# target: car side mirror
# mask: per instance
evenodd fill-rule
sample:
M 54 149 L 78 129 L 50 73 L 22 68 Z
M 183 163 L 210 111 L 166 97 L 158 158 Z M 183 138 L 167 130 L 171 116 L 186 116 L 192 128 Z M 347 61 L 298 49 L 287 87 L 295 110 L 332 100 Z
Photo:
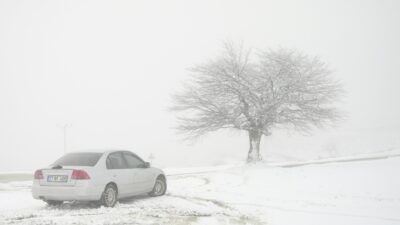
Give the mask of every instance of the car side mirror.
M 145 162 L 143 167 L 146 168 L 150 168 L 150 163 L 149 162 Z

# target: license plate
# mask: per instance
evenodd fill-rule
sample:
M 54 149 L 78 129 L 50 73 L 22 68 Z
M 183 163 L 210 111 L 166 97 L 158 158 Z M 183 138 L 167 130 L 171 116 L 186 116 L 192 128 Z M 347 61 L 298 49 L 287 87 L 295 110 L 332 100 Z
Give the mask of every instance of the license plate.
M 50 182 L 67 182 L 68 180 L 68 176 L 66 175 L 50 175 L 47 177 L 47 181 Z

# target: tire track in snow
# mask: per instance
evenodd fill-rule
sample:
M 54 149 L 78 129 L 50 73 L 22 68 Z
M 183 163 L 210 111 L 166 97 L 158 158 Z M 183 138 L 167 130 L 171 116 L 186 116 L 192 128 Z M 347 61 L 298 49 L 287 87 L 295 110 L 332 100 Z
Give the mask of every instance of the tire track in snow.
M 60 224 L 64 225 L 75 224 L 87 225 L 92 224 L 113 224 L 117 225 L 130 224 L 139 224 L 143 225 L 148 224 L 169 224 L 180 225 L 195 224 L 199 218 L 208 218 L 216 219 L 220 224 L 245 225 L 259 225 L 264 224 L 256 218 L 241 213 L 223 202 L 211 199 L 207 199 L 198 197 L 191 197 L 168 194 L 166 196 L 155 198 L 141 196 L 130 200 L 122 201 L 114 208 L 94 207 L 90 204 L 76 203 L 67 203 L 59 207 L 44 207 L 40 209 L 32 210 L 21 212 L 15 212 L 15 214 L 0 216 L 0 221 L 5 218 L 4 223 L 0 222 L 0 224 L 16 224 L 20 225 L 47 224 Z
M 214 199 L 210 199 L 198 197 L 192 197 L 180 195 L 172 194 L 166 194 L 169 196 L 183 199 L 192 202 L 201 204 L 203 202 L 211 203 L 221 208 L 223 211 L 222 215 L 229 218 L 233 220 L 229 222 L 234 222 L 238 224 L 242 224 L 261 225 L 266 223 L 264 222 L 263 222 L 257 217 L 244 214 L 228 204 L 228 203 L 220 201 Z

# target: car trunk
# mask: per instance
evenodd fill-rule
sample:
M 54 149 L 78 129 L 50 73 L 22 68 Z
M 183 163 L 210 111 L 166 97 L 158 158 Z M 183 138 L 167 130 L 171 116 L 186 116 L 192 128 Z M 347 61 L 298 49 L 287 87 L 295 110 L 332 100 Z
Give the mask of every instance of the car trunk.
M 71 179 L 72 177 L 73 170 L 83 170 L 89 174 L 90 177 L 90 172 L 92 168 L 93 167 L 79 166 L 64 166 L 61 168 L 50 168 L 42 169 L 43 177 L 44 178 L 39 181 L 40 185 L 47 186 L 73 186 L 77 183 L 75 179 Z
M 74 186 L 76 181 L 77 180 L 71 179 L 73 169 L 43 169 L 42 171 L 43 175 L 43 179 L 40 180 L 40 185 L 47 186 Z

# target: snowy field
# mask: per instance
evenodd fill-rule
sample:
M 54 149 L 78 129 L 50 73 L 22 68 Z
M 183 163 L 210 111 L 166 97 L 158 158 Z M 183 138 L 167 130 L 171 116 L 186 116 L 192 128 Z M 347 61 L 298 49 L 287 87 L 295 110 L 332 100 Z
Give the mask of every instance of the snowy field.
M 156 198 L 142 196 L 122 201 L 114 209 L 79 203 L 68 203 L 58 207 L 49 207 L 40 201 L 32 199 L 30 192 L 30 181 L 23 176 L 18 177 L 19 181 L 13 180 L 11 175 L 0 174 L 0 224 L 102 224 L 168 224 L 185 225 L 244 224 L 299 225 L 326 224 L 339 225 L 400 225 L 400 157 L 393 157 L 384 159 L 296 166 L 297 167 L 284 167 L 260 165 L 205 168 L 177 169 L 167 170 L 169 190 L 165 196 Z

